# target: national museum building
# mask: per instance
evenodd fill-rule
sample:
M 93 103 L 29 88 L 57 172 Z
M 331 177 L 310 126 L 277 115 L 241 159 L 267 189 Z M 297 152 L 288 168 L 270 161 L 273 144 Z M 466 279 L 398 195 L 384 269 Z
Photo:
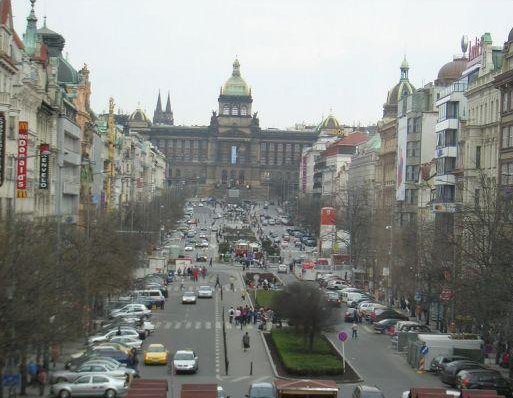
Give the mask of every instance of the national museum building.
M 160 93 L 152 122 L 139 108 L 128 118 L 128 126 L 131 131 L 137 131 L 147 136 L 153 144 L 166 155 L 168 163 L 167 177 L 169 185 L 193 181 L 205 187 L 246 187 L 255 191 L 265 188 L 266 190 L 281 187 L 282 195 L 285 184 L 288 192 L 296 191 L 299 178 L 299 165 L 303 149 L 310 146 L 317 138 L 319 132 L 315 129 L 294 130 L 260 129 L 258 113 L 252 111 L 252 98 L 251 89 L 241 76 L 239 62 L 235 59 L 232 75 L 222 87 L 218 99 L 219 109 L 212 112 L 209 126 L 175 126 L 169 95 L 163 111 Z

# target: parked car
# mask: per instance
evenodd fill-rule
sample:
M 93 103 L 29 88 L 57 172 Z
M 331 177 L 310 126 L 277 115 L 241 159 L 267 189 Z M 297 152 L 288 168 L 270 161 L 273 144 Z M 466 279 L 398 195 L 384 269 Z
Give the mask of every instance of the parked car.
M 512 398 L 512 388 L 510 382 L 502 376 L 500 372 L 489 369 L 472 369 L 468 370 L 463 370 L 459 372 L 457 376 L 456 387 L 462 390 L 466 389 L 495 390 L 497 394 L 508 398 Z
M 395 326 L 399 320 L 400 319 L 384 319 L 380 321 L 373 324 L 375 332 L 380 333 L 388 333 L 386 332 L 390 329 L 388 328 Z
M 64 382 L 55 384 L 50 387 L 50 391 L 51 395 L 61 398 L 68 398 L 76 396 L 83 396 L 112 398 L 121 397 L 127 394 L 129 386 L 127 378 L 123 379 L 120 379 L 103 374 L 96 374 L 94 375 L 84 375 L 80 377 L 73 382 Z
M 463 356 L 459 355 L 437 355 L 431 362 L 430 367 L 430 371 L 435 372 L 433 373 L 438 373 L 443 370 L 446 364 L 454 361 L 461 360 L 469 360 L 469 359 Z
M 140 333 L 133 328 L 127 327 L 120 327 L 111 330 L 103 334 L 93 336 L 88 339 L 89 344 L 92 344 L 107 341 L 116 336 L 125 336 L 136 337 L 136 338 L 140 337 Z
M 51 373 L 51 380 L 53 383 L 68 382 L 73 382 L 81 376 L 87 374 L 100 373 L 114 377 L 120 379 L 126 379 L 128 373 L 125 368 L 112 368 L 105 364 L 84 364 L 75 371 L 67 370 L 55 371 Z
M 483 365 L 473 361 L 467 360 L 458 360 L 446 364 L 444 369 L 439 373 L 441 381 L 453 387 L 456 386 L 457 379 L 457 375 L 460 371 L 464 370 L 475 369 L 486 369 Z
M 372 322 L 378 322 L 384 319 L 390 319 L 409 320 L 409 317 L 403 314 L 398 312 L 391 308 L 388 307 L 384 309 L 376 309 L 372 312 L 371 317 Z
M 203 285 L 199 287 L 198 292 L 198 298 L 212 298 L 213 296 L 213 290 L 211 286 L 207 285 Z
M 353 390 L 352 397 L 353 398 L 385 398 L 384 394 L 383 393 L 378 387 L 372 386 L 363 385 L 359 385 Z
M 111 342 L 114 342 L 119 343 L 131 348 L 135 348 L 138 350 L 140 350 L 142 346 L 142 340 L 138 338 L 127 336 L 115 336 L 110 339 Z
M 354 322 L 355 320 L 355 313 L 354 309 L 349 309 L 345 312 L 344 317 L 344 321 L 347 322 Z
M 139 317 L 143 316 L 147 317 L 151 316 L 151 311 L 143 304 L 128 304 L 119 309 L 112 310 L 110 313 L 111 318 L 115 318 L 131 316 Z
M 326 292 L 326 300 L 328 304 L 332 306 L 339 307 L 341 306 L 341 301 L 339 296 L 338 293 L 334 292 Z
M 197 355 L 194 351 L 190 350 L 178 350 L 175 354 L 173 361 L 173 367 L 175 373 L 184 372 L 190 372 L 194 373 L 197 372 L 199 360 Z
M 251 384 L 247 395 L 245 396 L 248 398 L 276 398 L 277 394 L 276 389 L 273 383 L 264 382 L 260 383 L 255 383 Z

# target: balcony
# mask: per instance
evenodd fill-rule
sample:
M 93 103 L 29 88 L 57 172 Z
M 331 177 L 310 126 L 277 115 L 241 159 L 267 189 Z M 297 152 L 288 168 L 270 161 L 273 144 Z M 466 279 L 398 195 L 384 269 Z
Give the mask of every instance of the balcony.
M 458 211 L 459 207 L 457 203 L 449 202 L 445 202 L 447 203 L 434 203 L 432 204 L 432 208 L 434 213 L 454 213 Z
M 459 120 L 456 118 L 449 118 L 448 116 L 448 118 L 442 121 L 437 122 L 435 127 L 435 131 L 438 132 L 450 129 L 453 130 L 457 130 L 459 127 Z
M 467 90 L 468 86 L 467 82 L 455 82 L 442 91 L 440 93 L 439 99 L 436 103 L 437 106 L 441 103 L 452 99 L 446 97 L 450 96 L 454 93 L 463 93 Z
M 437 160 L 439 158 L 450 157 L 457 157 L 457 147 L 455 146 L 448 146 L 444 147 L 436 148 L 434 156 Z
M 456 179 L 455 175 L 451 174 L 446 174 L 444 175 L 439 175 L 435 176 L 434 183 L 435 187 L 437 185 L 455 185 L 456 183 Z
M 69 179 L 64 179 L 63 184 L 62 193 L 68 195 L 79 195 L 80 193 L 80 184 L 73 180 Z

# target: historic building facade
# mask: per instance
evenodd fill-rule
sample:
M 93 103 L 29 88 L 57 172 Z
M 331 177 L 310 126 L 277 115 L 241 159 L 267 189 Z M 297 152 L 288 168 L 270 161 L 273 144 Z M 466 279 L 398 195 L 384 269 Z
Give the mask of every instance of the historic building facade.
M 167 173 L 168 184 L 193 182 L 206 188 L 209 193 L 216 187 L 243 187 L 255 190 L 262 189 L 266 191 L 271 187 L 296 191 L 299 179 L 299 167 L 302 151 L 316 140 L 318 133 L 313 130 L 285 130 L 260 128 L 258 113 L 252 110 L 253 99 L 251 89 L 241 76 L 239 62 L 235 59 L 232 75 L 222 87 L 218 99 L 219 107 L 217 111 L 212 111 L 210 125 L 195 127 L 174 126 L 169 99 L 165 111 L 161 109 L 160 94 L 153 125 L 142 111 L 132 114 L 127 123 L 131 131 L 137 131 L 144 135 L 166 155 L 168 168 Z

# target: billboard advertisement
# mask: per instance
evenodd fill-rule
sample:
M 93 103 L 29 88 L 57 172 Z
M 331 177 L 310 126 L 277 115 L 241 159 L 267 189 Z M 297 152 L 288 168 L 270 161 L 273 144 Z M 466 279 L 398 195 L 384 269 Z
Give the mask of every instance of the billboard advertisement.
M 16 186 L 17 198 L 27 198 L 27 161 L 28 143 L 29 139 L 28 134 L 28 122 L 20 121 L 19 124 L 18 147 L 17 166 L 16 170 L 17 170 Z
M 0 112 L 0 187 L 2 186 L 5 178 L 5 158 L 6 150 L 5 152 L 6 142 L 6 123 L 5 114 L 2 112 Z
M 406 167 L 407 141 L 407 117 L 401 117 L 398 122 L 397 143 L 397 154 L 396 177 L 396 200 L 401 201 L 405 201 L 405 189 Z

